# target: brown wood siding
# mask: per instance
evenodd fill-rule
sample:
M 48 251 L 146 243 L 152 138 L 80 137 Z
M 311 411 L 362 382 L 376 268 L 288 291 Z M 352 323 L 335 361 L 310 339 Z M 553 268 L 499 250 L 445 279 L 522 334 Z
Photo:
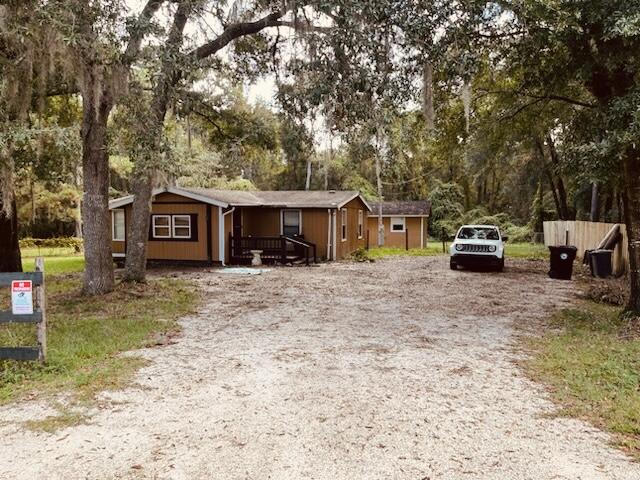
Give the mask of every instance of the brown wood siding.
M 164 193 L 157 196 L 152 206 L 151 214 L 197 214 L 198 241 L 149 240 L 147 255 L 148 260 L 176 260 L 209 261 L 209 254 L 207 247 L 207 204 L 201 203 L 173 194 Z M 219 246 L 218 213 L 219 207 L 211 206 L 211 260 L 215 262 L 219 261 Z M 112 241 L 113 253 L 125 253 L 125 242 Z M 125 205 L 126 222 L 125 227 L 128 233 L 131 220 L 131 205 Z M 171 201 L 177 203 L 167 203 Z M 158 201 L 166 203 L 157 203 Z
M 316 256 L 318 260 L 326 260 L 327 256 L 328 228 L 328 209 L 302 209 L 302 234 L 306 240 L 316 245 Z
M 358 248 L 366 246 L 366 239 L 367 211 L 366 207 L 360 199 L 356 198 L 346 204 L 343 208 L 347 209 L 347 237 L 345 241 L 342 241 L 341 219 L 341 209 L 337 209 L 336 220 L 336 253 L 337 259 L 343 259 Z M 363 236 L 360 240 L 358 237 L 358 211 L 363 210 Z
M 424 218 L 424 223 L 421 217 L 405 217 L 405 225 L 407 232 L 390 232 L 390 217 L 383 217 L 384 231 L 385 231 L 384 246 L 394 248 L 405 248 L 406 244 L 406 235 L 409 234 L 409 248 L 421 248 L 421 229 L 424 229 L 423 238 L 425 242 L 427 238 L 428 218 Z M 370 238 L 370 247 L 378 247 L 378 217 L 370 216 L 368 220 L 368 226 Z
M 211 260 L 215 262 L 220 262 L 220 249 L 219 240 L 220 236 L 219 229 L 219 214 L 220 208 L 215 206 L 211 206 L 211 245 Z
M 208 261 L 208 255 L 206 247 L 207 240 L 206 205 L 202 203 L 196 204 L 164 204 L 152 203 L 152 215 L 157 214 L 197 214 L 198 230 L 198 241 L 179 241 L 149 240 L 148 245 L 148 252 L 147 256 L 149 260 L 183 260 Z M 215 239 L 219 238 L 216 234 Z
M 203 203 L 186 197 L 176 194 L 164 192 L 159 194 L 154 197 L 153 203 L 176 203 L 180 204 L 191 203 Z
M 112 241 L 112 249 L 113 253 L 125 253 L 125 242 L 123 241 Z
M 280 235 L 280 209 L 276 208 L 242 207 L 242 236 L 265 236 L 267 237 Z

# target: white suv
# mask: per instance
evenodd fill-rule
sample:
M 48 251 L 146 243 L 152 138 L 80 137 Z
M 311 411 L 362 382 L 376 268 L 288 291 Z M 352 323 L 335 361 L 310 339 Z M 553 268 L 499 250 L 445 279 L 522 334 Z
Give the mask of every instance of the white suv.
M 508 238 L 501 236 L 498 226 L 488 225 L 464 225 L 458 231 L 450 248 L 450 268 L 454 270 L 459 266 L 470 267 L 478 267 L 483 266 L 492 267 L 501 272 L 504 267 L 504 243 Z

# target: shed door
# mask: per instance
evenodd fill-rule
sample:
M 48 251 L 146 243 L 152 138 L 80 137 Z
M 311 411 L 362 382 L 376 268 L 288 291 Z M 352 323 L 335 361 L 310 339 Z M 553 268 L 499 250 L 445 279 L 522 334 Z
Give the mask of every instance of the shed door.
M 282 210 L 282 234 L 289 237 L 301 235 L 301 210 Z

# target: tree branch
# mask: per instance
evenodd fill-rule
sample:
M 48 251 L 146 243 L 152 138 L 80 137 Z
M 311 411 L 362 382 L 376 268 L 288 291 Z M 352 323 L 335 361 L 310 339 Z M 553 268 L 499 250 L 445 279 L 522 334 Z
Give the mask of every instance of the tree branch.
M 547 100 L 560 101 L 571 104 L 588 108 L 597 108 L 597 104 L 590 103 L 583 101 L 560 95 L 549 94 L 545 95 L 537 95 L 519 91 L 498 90 L 496 91 L 485 91 L 486 94 L 495 95 L 502 95 L 521 96 L 530 98 L 538 100 Z
M 240 37 L 257 33 L 268 27 L 277 26 L 281 17 L 285 15 L 286 11 L 279 11 L 273 12 L 254 22 L 243 22 L 231 24 L 224 30 L 222 34 L 215 39 L 200 46 L 193 50 L 189 55 L 194 57 L 198 60 L 206 58 L 214 54 L 236 39 Z
M 148 0 L 139 17 L 135 24 L 132 28 L 132 32 L 123 56 L 122 60 L 125 65 L 131 64 L 139 53 L 143 39 L 147 32 L 149 26 L 153 17 L 165 0 Z

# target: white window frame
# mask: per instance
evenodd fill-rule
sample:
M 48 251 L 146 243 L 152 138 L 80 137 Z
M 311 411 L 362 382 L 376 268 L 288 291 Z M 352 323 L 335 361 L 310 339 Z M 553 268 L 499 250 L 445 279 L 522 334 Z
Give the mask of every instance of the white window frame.
M 402 233 L 406 232 L 406 218 L 403 216 L 393 216 L 395 217 L 390 217 L 390 223 L 389 227 L 391 233 Z M 401 230 L 397 230 L 393 228 L 394 224 L 402 224 L 402 228 Z
M 168 239 L 172 238 L 172 216 L 168 214 L 152 214 L 152 238 L 157 239 Z M 164 228 L 168 228 L 169 232 L 168 235 L 156 235 L 156 220 L 159 218 L 168 218 L 168 225 L 158 225 L 158 227 Z
M 364 214 L 363 210 L 358 210 L 358 239 L 362 239 L 364 235 Z
M 113 209 L 112 212 L 112 241 L 125 241 L 126 237 L 126 218 L 124 209 Z M 122 213 L 123 217 L 123 234 L 122 238 L 116 238 L 116 213 Z
M 183 214 L 176 215 L 171 215 L 171 232 L 172 238 L 177 239 L 191 239 L 192 234 L 191 215 Z M 175 222 L 176 218 L 186 218 L 188 221 L 188 225 L 179 225 L 176 227 Z M 184 228 L 188 228 L 188 232 L 189 232 L 187 236 L 181 235 L 176 235 L 176 228 Z
M 344 242 L 347 240 L 348 234 L 348 211 L 346 208 L 342 208 L 344 209 L 341 209 L 341 241 Z
M 298 235 L 302 235 L 302 210 L 300 209 L 283 209 L 281 210 L 280 219 L 280 234 L 284 236 L 284 224 L 285 212 L 296 212 L 298 215 Z

